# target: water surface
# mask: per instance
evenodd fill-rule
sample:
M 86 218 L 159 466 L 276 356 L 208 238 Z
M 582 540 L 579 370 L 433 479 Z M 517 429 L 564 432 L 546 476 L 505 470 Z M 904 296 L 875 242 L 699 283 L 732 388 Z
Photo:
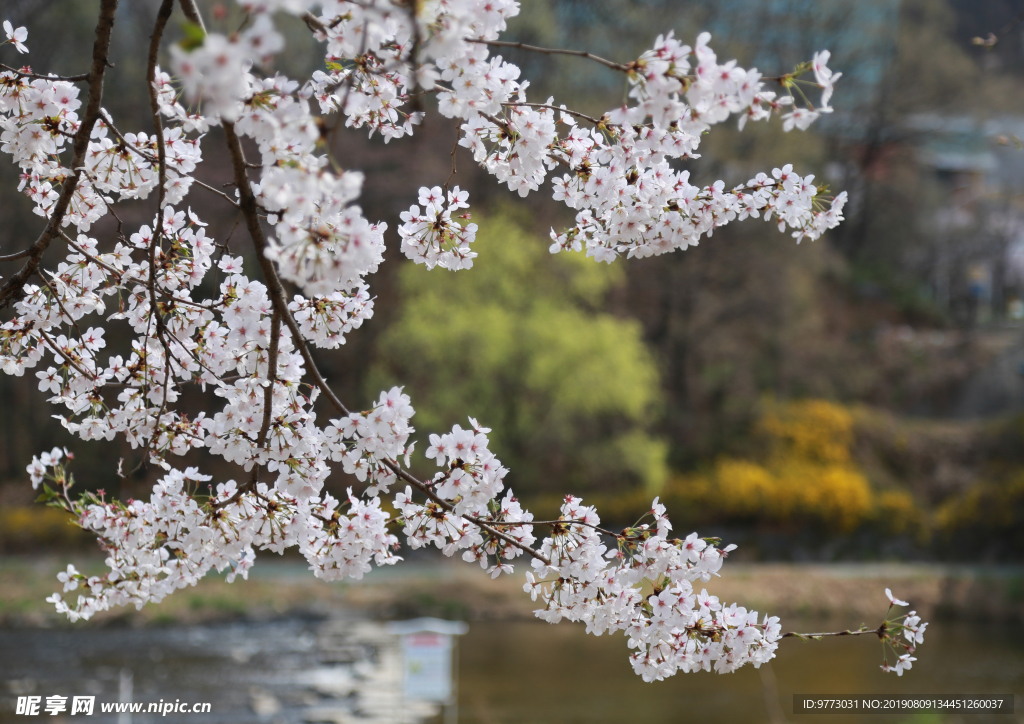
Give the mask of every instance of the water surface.
M 750 667 L 727 676 L 698 672 L 647 685 L 632 673 L 623 636 L 588 637 L 580 627 L 529 622 L 477 622 L 459 644 L 459 721 L 466 724 L 670 722 L 691 721 L 709 724 L 748 722 L 860 723 L 986 721 L 983 717 L 872 715 L 792 715 L 792 695 L 947 696 L 1020 694 L 1024 688 L 1024 630 L 991 624 L 935 623 L 930 628 L 913 670 L 901 678 L 880 672 L 881 646 L 870 636 L 809 642 L 785 640 L 772 667 L 775 683 Z M 0 678 L 5 686 L 0 722 L 32 721 L 12 711 L 16 694 L 97 695 L 97 701 L 118 701 L 121 671 L 132 672 L 134 701 L 211 701 L 210 715 L 136 715 L 132 722 L 273 722 L 277 724 L 311 721 L 440 721 L 440 717 L 401 699 L 398 651 L 380 624 L 357 619 L 314 620 L 293 618 L 267 622 L 183 627 L 14 629 L 0 630 Z M 827 622 L 789 620 L 789 625 L 819 631 Z M 987 720 L 1011 723 L 1024 721 L 1020 712 Z M 86 721 L 116 721 L 98 714 Z

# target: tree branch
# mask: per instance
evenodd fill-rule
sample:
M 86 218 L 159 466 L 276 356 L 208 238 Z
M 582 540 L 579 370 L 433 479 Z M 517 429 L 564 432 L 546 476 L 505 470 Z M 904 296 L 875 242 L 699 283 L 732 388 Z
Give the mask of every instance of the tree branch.
M 189 21 L 199 26 L 205 34 L 206 30 L 202 17 L 194 0 L 180 0 L 180 5 L 182 12 Z
M 173 0 L 163 0 L 156 19 L 149 50 L 146 76 L 158 152 L 158 203 L 156 228 L 149 249 L 149 264 L 148 287 L 150 307 L 149 320 L 155 320 L 157 336 L 164 352 L 164 375 L 162 400 L 155 419 L 153 433 L 148 441 L 136 470 L 145 463 L 154 448 L 159 431 L 159 425 L 167 403 L 169 389 L 173 384 L 171 364 L 173 354 L 165 336 L 164 323 L 158 307 L 156 288 L 156 248 L 162 247 L 163 213 L 165 194 L 166 168 L 166 151 L 164 142 L 156 88 L 154 84 L 156 63 L 163 31 L 173 9 Z M 149 373 L 148 355 L 147 357 L 147 377 Z
M 585 51 L 545 48 L 514 41 L 488 40 L 476 38 L 465 38 L 467 42 L 482 44 L 497 47 L 510 47 L 543 54 L 554 55 L 567 55 L 585 58 L 601 64 L 613 69 L 628 73 L 636 69 L 635 62 L 623 64 L 608 60 Z
M 29 248 L 13 254 L 4 256 L 0 256 L 0 262 L 5 262 L 17 260 L 25 257 L 31 255 L 31 248 Z
M 234 129 L 234 124 L 225 122 L 224 129 L 232 159 L 235 177 L 235 183 L 240 195 L 240 208 L 246 220 L 247 226 L 256 248 L 258 260 L 267 284 L 272 303 L 281 310 L 282 319 L 289 328 L 313 378 L 317 385 L 339 411 L 347 415 L 349 411 L 333 392 L 321 375 L 302 336 L 297 324 L 288 309 L 285 292 L 272 261 L 266 257 L 267 240 L 259 221 L 259 209 L 248 179 L 244 151 Z
M 284 289 L 273 263 L 266 255 L 267 240 L 260 223 L 257 204 L 248 179 L 244 151 L 232 123 L 224 122 L 223 126 L 232 160 L 236 185 L 240 194 L 240 208 L 246 219 L 247 226 L 254 243 L 272 303 L 291 332 L 296 346 L 299 350 L 316 385 L 340 413 L 347 415 L 351 414 L 323 378 L 314 361 L 303 336 L 288 307 Z M 419 490 L 427 497 L 450 513 L 455 507 L 438 496 L 427 485 L 410 474 L 392 460 L 384 459 L 383 464 L 400 478 Z M 469 517 L 470 521 L 482 529 L 548 565 L 550 561 L 538 552 L 484 523 Z
M 873 634 L 883 639 L 885 629 L 884 624 L 877 629 L 871 629 L 863 628 L 856 630 L 846 630 L 834 632 L 810 633 L 787 632 L 781 635 L 781 638 L 794 637 L 804 639 L 817 639 L 828 636 L 844 636 Z
M 45 75 L 28 72 L 19 70 L 4 64 L 0 64 L 0 70 L 10 72 L 21 78 L 68 81 L 66 82 L 76 82 L 85 81 L 90 79 L 90 74 L 82 74 L 71 76 Z
M 65 181 L 48 223 L 39 238 L 33 243 L 28 252 L 29 260 L 16 274 L 8 279 L 0 289 L 0 308 L 6 307 L 11 300 L 19 296 L 27 280 L 40 266 L 43 255 L 51 242 L 58 234 L 80 179 L 91 134 L 96 122 L 100 116 L 104 75 L 118 0 L 102 0 L 100 13 L 95 33 L 92 66 L 89 75 L 89 93 L 87 107 L 74 141 L 71 173 Z
M 270 335 L 268 351 L 268 363 L 267 377 L 268 383 L 264 391 L 264 403 L 263 418 L 255 445 L 257 452 L 265 445 L 271 423 L 273 396 L 277 373 L 280 331 L 281 317 L 280 310 L 275 306 L 272 314 Z M 259 463 L 255 461 L 248 487 L 253 489 L 258 479 Z

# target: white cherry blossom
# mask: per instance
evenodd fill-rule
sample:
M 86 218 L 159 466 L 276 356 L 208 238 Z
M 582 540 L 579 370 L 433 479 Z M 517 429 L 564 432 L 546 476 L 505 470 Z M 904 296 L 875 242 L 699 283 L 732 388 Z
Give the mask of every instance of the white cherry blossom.
M 702 135 L 733 116 L 740 126 L 780 114 L 784 130 L 808 128 L 829 106 L 839 74 L 829 69 L 827 50 L 778 79 L 784 92 L 766 91 L 762 72 L 719 60 L 703 32 L 689 44 L 666 31 L 639 58 L 623 63 L 590 57 L 626 79 L 625 103 L 595 118 L 568 108 L 553 98 L 529 100 L 520 68 L 492 52 L 519 6 L 514 0 L 441 0 L 415 4 L 386 0 L 242 0 L 250 21 L 236 34 L 195 33 L 171 48 L 172 74 L 149 65 L 152 125 L 122 131 L 99 97 L 116 1 L 103 0 L 95 49 L 99 78 L 66 78 L 9 70 L 0 72 L 0 148 L 21 171 L 19 187 L 48 225 L 39 239 L 5 262 L 0 304 L 13 312 L 0 326 L 0 369 L 30 379 L 57 409 L 59 422 L 82 441 L 124 439 L 133 453 L 112 474 L 151 464 L 161 475 L 145 500 L 113 500 L 100 491 L 73 495 L 72 452 L 58 447 L 33 457 L 25 472 L 47 502 L 70 511 L 107 551 L 107 574 L 87 577 L 70 566 L 57 577 L 65 590 L 46 599 L 73 622 L 117 606 L 153 603 L 217 570 L 245 578 L 258 552 L 297 548 L 317 577 L 335 581 L 398 562 L 399 530 L 409 548 L 431 546 L 479 565 L 491 578 L 514 573 L 516 562 L 526 560 L 525 587 L 545 622 L 578 621 L 592 634 L 621 633 L 634 670 L 648 682 L 697 669 L 725 673 L 770 661 L 784 636 L 778 620 L 707 592 L 734 547 L 694 533 L 676 539 L 665 507 L 656 497 L 640 522 L 617 533 L 603 528 L 597 509 L 567 495 L 556 520 L 537 520 L 514 496 L 486 428 L 475 419 L 429 436 L 425 455 L 439 470 L 424 481 L 408 472 L 415 449 L 412 402 L 399 386 L 382 392 L 365 410 L 348 410 L 318 368 L 310 348 L 335 349 L 374 314 L 371 280 L 389 244 L 430 269 L 469 270 L 477 256 L 465 189 L 423 185 L 394 236 L 360 209 L 364 175 L 330 158 L 322 130 L 337 123 L 397 142 L 414 133 L 426 111 L 456 120 L 460 143 L 502 184 L 524 197 L 549 184 L 554 198 L 576 212 L 573 226 L 551 232 L 551 253 L 580 252 L 603 262 L 686 250 L 733 220 L 765 219 L 797 240 L 815 239 L 841 222 L 846 192 L 833 196 L 788 164 L 740 183 L 692 179 L 673 162 L 698 158 Z M 302 81 L 259 72 L 285 46 L 277 12 L 301 15 L 323 46 L 325 69 Z M 215 238 L 189 205 L 195 193 L 211 194 L 246 221 L 259 272 L 226 238 Z M 927 625 L 912 611 L 873 630 L 897 655 L 885 670 L 909 671 Z M 203 164 L 214 126 L 222 126 L 234 180 L 232 193 L 207 182 Z M 137 221 L 97 238 L 89 233 L 118 203 L 146 204 Z M 176 461 L 187 453 L 232 464 L 237 474 L 224 482 Z M 796 101 L 795 82 L 821 88 L 819 107 Z M 4 22 L 8 44 L 25 53 L 26 31 Z M 399 518 L 392 521 L 381 500 L 393 488 Z M 182 402 L 191 387 L 205 400 L 200 412 Z M 130 340 L 108 351 L 106 338 Z

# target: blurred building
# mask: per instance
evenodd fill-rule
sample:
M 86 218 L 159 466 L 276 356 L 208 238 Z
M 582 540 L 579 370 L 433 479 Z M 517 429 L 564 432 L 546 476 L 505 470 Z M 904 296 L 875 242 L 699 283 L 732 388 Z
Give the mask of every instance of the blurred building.
M 1020 319 L 1024 310 L 1024 142 L 1024 117 L 1005 116 L 985 120 L 964 116 L 953 116 L 929 113 L 910 116 L 903 124 L 913 155 L 919 182 L 930 197 L 917 221 L 922 232 L 930 238 L 932 290 L 939 305 L 948 308 L 957 304 L 966 307 L 970 322 Z

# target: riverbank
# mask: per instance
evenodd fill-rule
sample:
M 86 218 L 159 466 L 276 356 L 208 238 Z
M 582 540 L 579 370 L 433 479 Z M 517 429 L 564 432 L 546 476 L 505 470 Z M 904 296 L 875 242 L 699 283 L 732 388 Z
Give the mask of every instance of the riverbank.
M 240 619 L 265 620 L 282 616 L 325 616 L 343 610 L 381 620 L 425 615 L 474 621 L 532 619 L 535 605 L 521 590 L 523 563 L 513 576 L 492 580 L 476 566 L 429 556 L 418 556 L 392 567 L 376 569 L 360 581 L 328 583 L 315 579 L 301 559 L 269 557 L 258 561 L 248 579 L 229 584 L 219 575 L 208 576 L 195 587 L 179 591 L 158 605 L 104 612 L 88 625 L 165 625 Z M 1024 623 L 1024 567 L 878 563 L 804 564 L 726 562 L 722 576 L 703 585 L 720 599 L 785 617 L 824 618 L 874 625 L 885 610 L 884 588 L 910 602 L 928 621 L 947 618 Z M 49 627 L 63 623 L 44 599 L 61 588 L 55 576 L 71 561 L 85 574 L 100 574 L 105 569 L 99 557 L 69 559 L 52 557 L 0 556 L 0 627 Z

